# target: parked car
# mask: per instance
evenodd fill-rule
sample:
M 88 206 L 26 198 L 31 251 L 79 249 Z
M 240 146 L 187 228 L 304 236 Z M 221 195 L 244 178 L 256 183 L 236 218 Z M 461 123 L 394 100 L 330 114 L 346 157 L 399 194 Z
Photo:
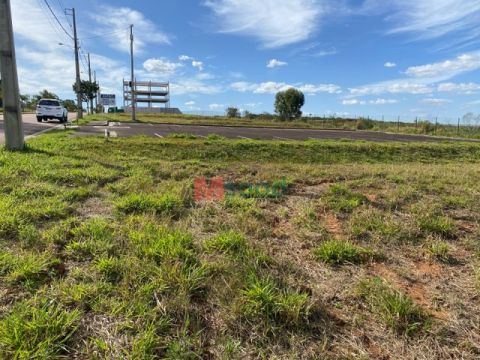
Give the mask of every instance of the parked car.
M 56 119 L 63 123 L 67 122 L 68 118 L 68 112 L 61 101 L 56 99 L 41 99 L 37 105 L 36 111 L 37 121 L 40 122 L 53 119 Z

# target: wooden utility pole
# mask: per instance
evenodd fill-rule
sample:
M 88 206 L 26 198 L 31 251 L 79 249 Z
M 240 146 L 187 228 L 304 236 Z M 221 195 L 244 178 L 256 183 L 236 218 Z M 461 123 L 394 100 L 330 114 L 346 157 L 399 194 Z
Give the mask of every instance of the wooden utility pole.
M 24 146 L 24 138 L 21 107 L 16 62 L 12 21 L 10 0 L 0 0 L 0 63 L 3 93 L 4 124 L 5 128 L 5 145 L 8 150 L 23 150 Z
M 89 82 L 92 83 L 92 75 L 91 68 L 90 53 L 88 53 L 88 66 L 89 78 Z M 90 113 L 93 114 L 94 112 L 93 103 L 93 99 L 94 98 L 90 99 Z
M 75 57 L 76 73 L 76 80 L 75 84 L 77 96 L 77 121 L 83 118 L 83 108 L 81 92 L 81 82 L 80 71 L 79 52 L 79 48 L 77 32 L 76 19 L 75 8 L 70 9 L 73 20 L 74 42 Z M 67 9 L 66 12 L 67 15 Z
M 135 84 L 134 65 L 134 42 L 133 27 L 133 23 L 130 27 L 130 39 L 131 61 L 131 97 L 132 117 L 132 121 L 136 121 L 136 88 Z

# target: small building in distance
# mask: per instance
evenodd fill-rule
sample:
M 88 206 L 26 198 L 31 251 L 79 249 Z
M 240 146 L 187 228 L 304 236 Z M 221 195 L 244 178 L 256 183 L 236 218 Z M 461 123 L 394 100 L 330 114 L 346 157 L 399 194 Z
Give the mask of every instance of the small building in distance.
M 123 99 L 125 112 L 132 112 L 132 102 L 135 101 L 136 111 L 140 113 L 156 113 L 181 114 L 181 111 L 177 108 L 170 108 L 170 82 L 135 81 L 132 85 L 131 81 L 123 80 Z

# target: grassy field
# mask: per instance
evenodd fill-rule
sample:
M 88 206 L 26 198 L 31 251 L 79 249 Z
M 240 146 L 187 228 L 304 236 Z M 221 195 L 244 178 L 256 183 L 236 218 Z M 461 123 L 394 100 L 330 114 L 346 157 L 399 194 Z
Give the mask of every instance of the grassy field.
M 148 123 L 182 124 L 187 125 L 215 125 L 238 126 L 261 127 L 297 128 L 312 129 L 329 129 L 381 131 L 385 132 L 409 134 L 428 135 L 469 138 L 480 139 L 480 128 L 477 126 L 460 126 L 444 125 L 440 124 L 436 125 L 428 122 L 408 123 L 384 122 L 365 119 L 356 120 L 352 119 L 328 118 L 304 118 L 294 121 L 280 121 L 271 115 L 267 116 L 258 115 L 253 120 L 245 117 L 239 118 L 230 118 L 218 116 L 177 115 L 157 114 L 143 114 L 139 113 L 137 117 L 137 121 Z M 131 122 L 131 114 L 120 113 L 118 114 L 98 114 L 87 116 L 83 122 L 96 121 L 106 121 Z
M 480 182 L 480 144 L 383 144 L 343 141 L 278 142 L 170 137 L 161 140 L 141 137 L 124 139 L 76 138 L 73 132 L 52 132 L 30 141 L 27 151 L 13 153 L 0 150 L 0 318 L 0 358 L 164 359 L 478 359 L 480 355 Z M 225 199 L 213 202 L 194 202 L 194 178 L 220 176 L 227 186 Z

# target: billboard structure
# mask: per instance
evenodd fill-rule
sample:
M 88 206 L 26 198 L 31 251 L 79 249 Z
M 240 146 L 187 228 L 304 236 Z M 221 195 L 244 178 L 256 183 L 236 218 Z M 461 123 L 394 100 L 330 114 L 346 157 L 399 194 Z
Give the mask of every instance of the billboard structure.
M 131 81 L 123 80 L 124 107 L 125 111 L 130 112 L 132 107 L 132 103 L 134 100 L 137 112 L 156 113 L 178 113 L 179 110 L 170 107 L 170 82 L 135 81 L 132 85 Z
M 115 94 L 100 94 L 100 104 L 106 107 L 115 107 L 116 105 L 116 98 Z

